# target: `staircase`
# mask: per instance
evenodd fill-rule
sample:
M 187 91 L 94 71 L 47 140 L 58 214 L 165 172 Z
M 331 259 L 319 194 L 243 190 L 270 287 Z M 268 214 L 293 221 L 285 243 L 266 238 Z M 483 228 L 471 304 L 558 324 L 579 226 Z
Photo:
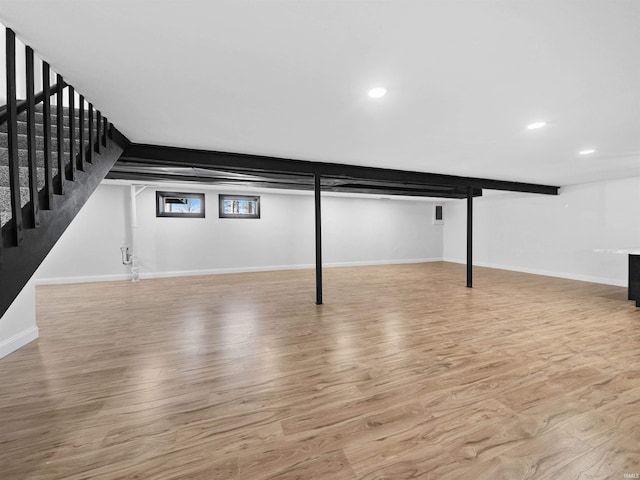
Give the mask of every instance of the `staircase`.
M 11 220 L 10 174 L 9 169 L 9 144 L 7 128 L 7 123 L 2 123 L 0 127 L 0 224 L 3 226 Z M 18 146 L 20 188 L 21 208 L 25 207 L 29 201 L 29 176 L 27 122 L 27 112 L 22 112 L 18 117 Z M 42 105 L 37 105 L 35 113 L 36 163 L 37 190 L 42 191 L 45 185 L 44 144 L 44 130 L 43 109 Z M 68 155 L 70 151 L 69 126 L 69 107 L 64 107 L 63 132 L 64 137 L 63 146 L 64 155 Z M 54 136 L 51 141 L 52 178 L 55 178 L 58 173 L 58 161 L 57 140 Z M 75 151 L 79 152 L 80 145 L 79 138 L 79 128 L 75 127 Z M 51 122 L 54 132 L 57 128 L 56 115 L 51 115 Z M 84 123 L 84 136 L 88 139 L 88 117 Z M 75 110 L 75 117 L 78 123 L 79 110 Z
M 44 91 L 34 94 L 34 67 L 33 50 L 26 46 L 26 66 L 27 100 L 16 99 L 15 36 L 11 29 L 6 29 L 7 104 L 0 108 L 0 319 L 84 204 L 115 163 L 130 142 L 96 109 L 58 75 L 56 85 L 49 85 L 50 72 L 48 63 L 42 62 Z

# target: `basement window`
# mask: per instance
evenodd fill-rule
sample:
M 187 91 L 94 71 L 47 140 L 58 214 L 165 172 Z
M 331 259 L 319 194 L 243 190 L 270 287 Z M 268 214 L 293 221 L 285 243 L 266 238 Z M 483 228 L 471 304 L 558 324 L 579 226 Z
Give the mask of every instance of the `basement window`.
M 219 195 L 219 218 L 239 218 L 260 219 L 260 196 L 223 195 Z
M 193 193 L 167 192 L 156 191 L 156 217 L 174 217 L 197 218 L 205 218 L 205 194 Z
M 440 204 L 435 204 L 434 206 L 433 219 L 433 224 L 444 224 L 444 205 Z

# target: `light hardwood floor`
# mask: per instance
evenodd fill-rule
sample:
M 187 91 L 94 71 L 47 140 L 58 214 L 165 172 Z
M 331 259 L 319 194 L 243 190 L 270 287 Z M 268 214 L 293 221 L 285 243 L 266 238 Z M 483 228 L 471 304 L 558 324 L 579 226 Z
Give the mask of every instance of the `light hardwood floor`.
M 623 479 L 625 474 L 640 474 L 640 314 L 622 288 L 481 268 L 475 268 L 475 289 L 466 289 L 463 265 L 435 263 L 427 264 L 325 269 L 325 306 L 314 306 L 314 271 L 292 271 L 93 284 L 40 287 L 37 291 L 40 340 L 0 361 L 0 475 L 1 479 L 248 479 Z

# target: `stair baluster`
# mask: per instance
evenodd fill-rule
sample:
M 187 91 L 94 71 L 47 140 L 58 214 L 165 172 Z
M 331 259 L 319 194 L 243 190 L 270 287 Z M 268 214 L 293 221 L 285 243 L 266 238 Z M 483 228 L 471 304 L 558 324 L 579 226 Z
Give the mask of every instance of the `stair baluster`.
M 102 142 L 103 146 L 107 146 L 108 125 L 108 121 L 107 117 L 103 117 L 103 137 Z
M 50 83 L 50 65 L 46 62 L 42 62 L 42 69 L 43 91 L 44 96 L 43 101 L 43 140 L 45 180 L 43 197 L 44 201 L 41 208 L 49 210 L 53 208 L 53 181 L 51 155 L 51 107 L 50 98 L 51 94 Z
M 94 131 L 94 109 L 92 103 L 89 103 L 89 147 L 87 150 L 87 162 L 92 164 L 93 160 L 94 142 L 95 142 Z
M 63 195 L 65 191 L 65 176 L 64 149 L 64 123 L 63 100 L 63 89 L 64 81 L 62 76 L 58 74 L 57 79 L 58 91 L 56 96 L 57 106 L 56 114 L 57 140 L 57 155 L 58 169 L 56 194 Z
M 77 158 L 77 166 L 78 170 L 83 171 L 85 170 L 85 137 L 84 133 L 85 115 L 85 103 L 84 96 L 80 94 L 79 99 L 79 150 Z
M 20 194 L 17 118 L 16 63 L 15 42 L 15 35 L 13 30 L 6 28 L 6 64 L 7 114 L 8 152 L 9 165 L 10 201 L 11 205 L 12 229 L 10 236 L 10 242 L 17 246 L 23 244 L 23 223 Z
M 31 201 L 25 221 L 25 227 L 30 228 L 35 228 L 39 227 L 39 209 L 38 186 L 38 181 L 36 159 L 36 143 L 35 120 L 35 102 L 34 53 L 30 46 L 25 47 L 26 69 L 27 93 L 27 133 L 29 197 Z
M 68 102 L 69 106 L 68 109 L 69 113 L 68 117 L 69 127 L 69 174 L 68 179 L 72 181 L 76 181 L 76 168 L 75 145 L 75 90 L 70 84 L 68 87 Z
M 101 124 L 102 122 L 101 117 L 101 113 L 98 109 L 96 112 L 96 137 L 95 152 L 99 154 L 100 153 L 101 137 Z

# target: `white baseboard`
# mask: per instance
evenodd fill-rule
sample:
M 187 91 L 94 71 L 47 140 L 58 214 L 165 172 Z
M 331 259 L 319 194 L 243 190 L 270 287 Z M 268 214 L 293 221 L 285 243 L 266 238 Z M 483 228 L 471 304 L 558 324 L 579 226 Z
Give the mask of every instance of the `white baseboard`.
M 38 338 L 39 334 L 38 328 L 35 325 L 29 328 L 0 343 L 0 358 L 4 357 L 24 346 Z
M 140 279 L 165 278 L 187 276 L 210 275 L 241 273 L 248 273 L 289 270 L 310 269 L 315 268 L 315 264 L 298 264 L 296 265 L 288 265 L 253 267 L 226 268 L 214 269 L 160 272 L 150 272 L 140 273 Z M 360 261 L 348 262 L 337 262 L 323 263 L 323 268 L 330 268 L 356 266 L 367 266 L 393 264 L 425 263 L 428 262 L 442 261 L 442 258 L 423 258 L 421 259 L 383 260 Z
M 478 262 L 474 261 L 473 265 L 482 267 L 519 272 L 552 277 L 609 285 L 626 287 L 628 283 L 624 280 L 614 279 L 610 278 L 594 276 L 552 271 L 507 265 L 495 264 L 484 262 Z M 465 264 L 467 260 L 447 257 L 442 260 L 446 262 Z
M 53 285 L 64 284 L 87 283 L 117 281 L 128 280 L 132 277 L 128 274 L 112 274 L 110 275 L 80 276 L 68 277 L 60 277 L 40 278 L 34 280 L 35 285 Z
M 140 272 L 140 279 L 168 278 L 174 277 L 244 273 L 306 269 L 313 269 L 315 264 L 299 264 L 293 265 L 260 266 L 193 270 L 170 271 L 164 272 Z M 602 277 L 575 274 L 564 272 L 559 272 L 483 262 L 473 262 L 477 266 L 567 279 L 618 286 L 627 286 L 627 281 Z M 400 264 L 425 263 L 441 261 L 464 264 L 467 260 L 455 258 L 436 258 L 403 259 L 397 260 L 374 260 L 339 262 L 330 262 L 322 264 L 324 268 L 330 268 Z M 125 274 L 46 278 L 42 278 L 35 281 L 36 285 L 45 285 L 100 282 L 130 280 L 130 275 Z
M 172 271 L 162 272 L 140 272 L 139 277 L 143 279 L 165 278 L 189 276 L 214 275 L 240 273 L 248 273 L 287 270 L 310 269 L 315 268 L 315 264 L 298 264 L 296 265 L 258 266 L 246 267 Z M 130 275 L 125 274 L 84 276 L 68 277 L 42 278 L 35 280 L 36 285 L 45 285 L 100 282 L 130 280 Z M 422 263 L 442 261 L 442 258 L 426 258 L 391 260 L 375 260 L 344 262 L 331 262 L 322 264 L 324 268 L 346 267 L 353 266 L 367 266 L 393 264 L 403 264 Z
M 339 267 L 362 266 L 389 265 L 398 264 L 403 264 L 426 263 L 443 261 L 442 257 L 436 258 L 427 258 L 411 259 L 389 260 L 354 261 L 352 262 L 336 262 L 324 263 L 322 267 L 329 268 Z M 314 268 L 316 265 L 312 265 L 308 268 Z
M 140 278 L 143 279 L 165 278 L 191 276 L 218 275 L 240 273 L 247 273 L 262 272 L 284 270 L 291 270 L 312 268 L 311 264 L 305 265 L 290 265 L 274 266 L 252 267 L 224 268 L 213 269 L 193 270 L 159 272 L 140 272 Z

